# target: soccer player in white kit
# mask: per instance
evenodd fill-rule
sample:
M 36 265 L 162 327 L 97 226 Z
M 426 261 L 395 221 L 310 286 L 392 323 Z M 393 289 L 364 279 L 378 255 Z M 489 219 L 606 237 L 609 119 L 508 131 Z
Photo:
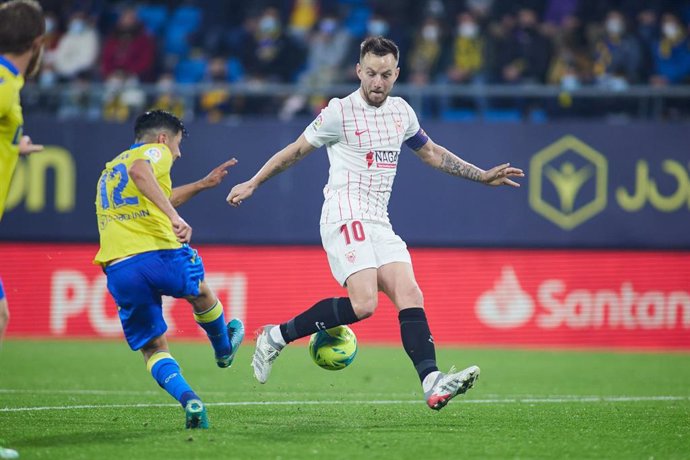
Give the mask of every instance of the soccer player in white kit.
M 333 275 L 339 283 L 347 288 L 348 297 L 324 299 L 285 323 L 264 326 L 258 336 L 252 363 L 255 377 L 261 384 L 267 381 L 274 361 L 286 344 L 320 330 L 356 322 L 372 315 L 377 307 L 379 289 L 389 297 L 398 310 L 403 345 L 419 376 L 427 403 L 431 409 L 441 409 L 454 397 L 472 387 L 481 372 L 476 365 L 458 372 L 441 373 L 436 365 L 435 348 L 423 306 L 423 295 L 416 281 L 406 244 L 393 230 L 388 218 L 387 208 L 403 142 L 413 150 L 422 161 L 446 173 L 490 185 L 520 186 L 510 177 L 524 177 L 522 170 L 504 164 L 485 171 L 461 159 L 443 147 L 434 143 L 420 127 L 415 111 L 401 98 L 388 96 L 398 76 L 399 49 L 393 41 L 380 36 L 366 39 L 361 45 L 360 60 L 355 69 L 362 84 L 359 89 L 342 99 L 334 98 L 298 139 L 278 152 L 248 181 L 234 186 L 226 199 L 230 205 L 237 206 L 252 195 L 260 184 L 291 166 L 317 148 L 326 145 L 330 164 L 329 179 L 325 189 L 320 223 L 321 237 Z

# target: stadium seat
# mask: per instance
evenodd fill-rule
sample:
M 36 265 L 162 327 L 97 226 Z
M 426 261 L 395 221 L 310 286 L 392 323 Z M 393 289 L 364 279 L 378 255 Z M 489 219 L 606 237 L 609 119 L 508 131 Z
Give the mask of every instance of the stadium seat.
M 168 10 L 166 6 L 162 5 L 140 5 L 137 10 L 137 16 L 151 34 L 158 36 L 162 31 L 165 24 L 168 19 Z
M 367 6 L 364 5 L 360 6 L 355 6 L 351 9 L 349 15 L 345 18 L 344 25 L 353 37 L 363 37 L 366 33 L 366 25 L 372 13 L 371 9 Z
M 548 120 L 548 116 L 546 111 L 541 109 L 537 109 L 529 112 L 529 116 L 528 117 L 530 122 L 533 123 L 537 124 L 542 123 L 546 123 Z
M 244 69 L 241 62 L 238 58 L 231 57 L 227 61 L 227 69 L 228 81 L 233 82 L 241 81 L 244 77 Z
M 189 32 L 184 26 L 180 27 L 176 25 L 170 24 L 165 32 L 164 48 L 166 53 L 178 56 L 186 56 L 189 51 L 190 47 L 188 39 Z
M 179 83 L 197 83 L 203 80 L 206 72 L 208 61 L 204 58 L 194 58 L 192 59 L 182 59 L 176 66 L 174 72 L 175 80 Z
M 441 116 L 442 120 L 446 121 L 465 122 L 472 122 L 478 120 L 478 115 L 476 111 L 469 109 L 450 109 L 442 111 Z
M 492 123 L 518 123 L 522 121 L 522 117 L 520 111 L 516 109 L 489 109 L 482 112 L 482 117 L 485 122 Z
M 189 33 L 197 31 L 201 25 L 202 17 L 202 12 L 200 8 L 189 5 L 185 6 L 181 6 L 174 10 L 171 16 L 170 22 L 170 26 L 182 28 L 186 28 L 187 32 Z

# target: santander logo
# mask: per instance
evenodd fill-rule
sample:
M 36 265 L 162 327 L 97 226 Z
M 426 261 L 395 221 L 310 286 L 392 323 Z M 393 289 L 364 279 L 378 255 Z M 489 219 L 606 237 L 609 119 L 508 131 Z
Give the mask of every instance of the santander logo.
M 520 327 L 530 320 L 534 312 L 535 306 L 533 300 L 521 287 L 513 267 L 507 266 L 502 269 L 500 278 L 496 282 L 492 290 L 486 292 L 479 297 L 475 307 L 478 318 L 485 324 L 491 327 L 504 329 Z
M 515 270 L 510 266 L 504 266 L 492 289 L 480 295 L 475 305 L 476 317 L 486 326 L 497 329 L 519 328 L 534 319 L 534 325 L 543 330 L 562 328 L 576 330 L 622 329 L 626 330 L 677 329 L 690 329 L 690 292 L 681 289 L 665 292 L 661 290 L 643 291 L 636 289 L 633 282 L 627 279 L 611 280 L 615 287 L 600 289 L 571 288 L 565 279 L 545 279 L 537 285 L 535 295 L 531 296 L 521 287 Z

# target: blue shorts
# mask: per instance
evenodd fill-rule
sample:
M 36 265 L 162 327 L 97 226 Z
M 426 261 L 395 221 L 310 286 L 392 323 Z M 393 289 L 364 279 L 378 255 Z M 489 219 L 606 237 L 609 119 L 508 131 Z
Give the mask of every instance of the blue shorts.
M 119 317 L 122 325 L 125 337 L 131 349 L 138 350 L 155 338 L 165 333 L 167 328 L 162 312 L 162 295 L 180 298 L 199 295 L 200 282 L 204 279 L 204 269 L 202 261 L 195 250 L 186 245 L 179 249 L 161 250 L 139 254 L 118 263 L 105 267 L 108 289 L 117 304 Z
M 2 280 L 0 277 L 0 300 L 4 299 L 5 297 L 4 287 L 3 286 Z

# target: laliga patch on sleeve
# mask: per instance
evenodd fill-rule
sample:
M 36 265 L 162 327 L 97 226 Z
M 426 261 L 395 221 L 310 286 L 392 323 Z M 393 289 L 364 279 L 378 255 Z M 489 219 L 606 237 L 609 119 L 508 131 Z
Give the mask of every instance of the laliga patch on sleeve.
M 316 118 L 312 124 L 312 127 L 314 131 L 318 131 L 321 126 L 323 122 L 323 114 L 318 114 L 320 115 Z
M 161 153 L 160 149 L 153 147 L 155 148 L 150 148 L 145 151 L 144 154 L 148 157 L 155 163 L 156 163 L 160 160 L 162 156 L 162 151 Z

